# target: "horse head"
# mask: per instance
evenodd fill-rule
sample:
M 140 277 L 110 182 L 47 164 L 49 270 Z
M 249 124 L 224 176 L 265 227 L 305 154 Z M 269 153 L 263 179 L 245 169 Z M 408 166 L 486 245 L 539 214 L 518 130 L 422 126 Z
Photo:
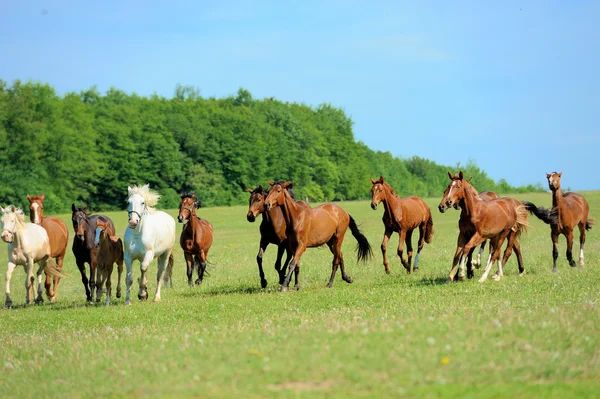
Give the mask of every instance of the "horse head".
M 189 193 L 180 195 L 181 198 L 181 202 L 179 206 L 179 212 L 177 220 L 181 223 L 185 223 L 193 217 L 197 216 L 196 215 L 195 209 L 199 207 L 199 203 L 197 197 L 195 193 Z
M 560 188 L 560 181 L 562 174 L 562 172 L 554 172 L 550 173 L 547 173 L 547 178 L 550 190 L 555 191 L 559 190 Z
M 439 210 L 442 214 L 447 209 L 451 207 L 458 208 L 460 200 L 464 198 L 464 190 L 465 186 L 468 182 L 464 180 L 464 176 L 462 171 L 460 171 L 459 174 L 452 175 L 449 171 L 448 175 L 451 181 L 447 187 L 444 192 L 443 197 L 438 207 Z
M 268 191 L 264 189 L 260 184 L 255 189 L 245 188 L 250 193 L 249 204 L 249 209 L 247 215 L 247 220 L 253 223 L 258 215 L 265 211 L 265 201 Z
M 23 212 L 20 208 L 16 208 L 14 205 L 10 205 L 5 208 L 0 207 L 0 211 L 2 215 L 1 221 L 2 227 L 1 239 L 5 242 L 9 244 L 13 242 L 16 232 L 18 223 L 22 223 L 24 217 Z
M 271 187 L 264 201 L 265 203 L 265 207 L 267 211 L 275 207 L 283 205 L 285 198 L 285 191 L 293 188 L 294 182 L 290 181 L 284 182 L 272 182 L 270 181 L 268 182 Z
M 42 194 L 31 196 L 27 193 L 27 200 L 29 201 L 30 221 L 36 224 L 40 224 L 43 218 L 43 210 L 44 208 L 43 203 L 46 195 Z
M 85 233 L 88 226 L 89 218 L 89 212 L 87 206 L 77 208 L 73 202 L 72 207 L 72 222 L 74 231 L 76 236 L 79 240 L 84 241 L 85 239 Z
M 385 199 L 385 192 L 384 179 L 382 175 L 376 180 L 370 179 L 373 186 L 371 187 L 372 196 L 371 209 L 376 210 L 379 203 Z

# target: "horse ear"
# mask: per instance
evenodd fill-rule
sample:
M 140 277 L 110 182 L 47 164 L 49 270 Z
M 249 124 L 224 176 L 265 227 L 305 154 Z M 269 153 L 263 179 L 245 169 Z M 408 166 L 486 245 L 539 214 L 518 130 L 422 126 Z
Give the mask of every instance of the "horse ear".
M 250 193 L 254 192 L 252 191 L 254 190 L 248 187 L 246 187 L 246 191 Z
M 45 194 L 42 193 L 40 196 L 41 201 L 44 201 L 45 199 Z
M 470 183 L 472 179 L 472 177 L 470 177 L 467 181 L 467 183 Z
M 271 181 L 268 181 L 268 184 L 271 186 L 273 186 L 275 183 Z
M 282 184 L 282 187 L 285 189 L 291 189 L 293 187 L 294 183 L 293 181 L 287 181 Z
M 379 180 L 382 184 L 384 181 L 384 177 L 381 175 L 380 174 Z
M 557 173 L 559 178 L 560 177 L 562 176 L 562 172 Z
M 131 196 L 133 192 L 133 190 L 129 185 L 128 187 L 128 195 Z
M 375 184 L 377 182 L 371 177 L 370 176 L 370 180 L 372 184 Z
M 26 196 L 28 201 L 31 201 L 31 197 L 28 193 Z
M 5 209 L 0 206 L 0 213 L 4 213 L 5 210 L 3 210 Z
M 185 194 L 181 194 L 179 195 L 182 200 L 184 196 L 184 195 Z
M 550 178 L 551 176 L 551 174 L 550 173 L 546 173 L 547 178 Z
M 459 171 L 459 179 L 462 180 L 463 180 L 464 176 L 463 172 L 461 171 Z
M 76 211 L 76 207 L 74 203 L 72 203 L 72 209 L 71 207 L 73 213 L 74 212 Z
M 149 190 L 150 188 L 150 184 L 148 184 L 150 183 L 146 184 L 141 188 L 144 190 Z
M 453 176 L 449 170 L 448 172 L 447 172 L 450 179 L 451 180 L 453 180 Z

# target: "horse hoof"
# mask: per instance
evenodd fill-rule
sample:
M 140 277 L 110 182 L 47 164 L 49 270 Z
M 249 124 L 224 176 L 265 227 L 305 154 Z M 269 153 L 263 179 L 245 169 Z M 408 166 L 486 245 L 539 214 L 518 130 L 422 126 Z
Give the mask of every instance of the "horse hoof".
M 162 298 L 158 297 L 155 296 L 153 300 L 154 303 L 160 302 L 162 300 L 160 299 Z
M 477 281 L 480 283 L 484 283 L 485 281 L 485 279 L 483 278 L 481 278 Z
M 522 272 L 520 272 L 518 276 L 521 277 L 525 275 L 526 273 L 524 269 Z
M 282 292 L 286 292 L 290 289 L 287 286 L 283 285 L 280 287 L 280 291 Z
M 343 277 L 343 280 L 348 283 L 351 284 L 353 283 L 353 279 L 349 276 L 345 276 L 347 277 Z
M 263 288 L 263 289 L 267 287 L 268 283 L 266 280 L 262 280 L 261 283 L 261 288 Z
M 461 276 L 459 275 L 457 279 L 457 281 L 463 281 L 465 280 L 465 276 Z
M 389 269 L 385 269 L 385 273 L 389 275 L 390 273 L 391 275 L 391 270 Z
M 36 298 L 34 302 L 36 305 L 40 305 L 44 303 L 44 301 L 42 297 L 37 297 L 39 298 Z
M 557 273 L 557 268 L 553 268 L 552 271 L 552 273 Z
M 132 306 L 131 301 L 128 300 L 124 302 L 124 305 L 127 306 Z
M 415 273 L 419 272 L 419 268 L 417 267 L 415 268 L 413 268 L 413 273 Z
M 195 285 L 200 285 L 202 282 L 202 280 L 198 279 L 195 280 Z
M 12 308 L 13 303 L 11 299 L 7 299 L 5 302 L 5 308 L 9 309 Z
M 575 261 L 569 261 L 569 265 L 572 267 L 576 267 L 577 265 Z
M 497 275 L 493 275 L 492 278 L 493 279 L 491 280 L 498 281 L 501 279 L 501 276 Z
M 294 289 L 297 291 L 299 291 L 300 287 L 299 285 L 295 285 Z
M 53 296 L 49 298 L 51 304 L 52 302 L 52 304 L 56 303 L 57 297 L 55 296 L 57 295 Z
M 147 300 L 148 296 L 147 292 L 143 293 L 145 294 L 138 294 L 138 299 L 142 301 Z
M 445 283 L 448 284 L 452 283 L 454 280 L 452 278 L 448 278 Z
M 467 274 L 467 278 L 470 279 L 472 279 L 474 277 L 474 273 L 472 272 L 468 272 Z
M 119 290 L 117 290 L 116 296 L 117 298 L 121 298 L 121 291 Z

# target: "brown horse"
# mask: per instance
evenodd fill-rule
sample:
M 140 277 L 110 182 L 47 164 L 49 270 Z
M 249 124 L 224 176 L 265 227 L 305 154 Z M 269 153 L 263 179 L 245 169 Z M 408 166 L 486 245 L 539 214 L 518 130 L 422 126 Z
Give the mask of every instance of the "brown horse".
M 262 215 L 262 220 L 259 229 L 261 236 L 259 246 L 259 250 L 256 259 L 258 266 L 261 283 L 261 288 L 266 288 L 267 284 L 262 265 L 262 259 L 268 245 L 273 244 L 278 247 L 275 269 L 278 273 L 279 277 L 279 285 L 283 284 L 286 274 L 287 267 L 291 259 L 291 252 L 288 246 L 286 234 L 286 225 L 281 208 L 277 207 L 272 209 L 267 212 L 265 208 L 265 200 L 268 192 L 260 185 L 254 189 L 246 188 L 250 194 L 249 203 L 249 209 L 247 215 L 247 220 L 253 223 L 258 215 Z M 286 253 L 286 259 L 282 269 L 281 264 L 284 250 Z
M 479 193 L 479 197 L 484 201 L 487 201 L 500 198 L 498 194 L 492 191 L 484 191 Z M 481 264 L 481 256 L 484 251 L 487 241 L 486 239 L 481 245 L 477 254 L 477 257 L 472 261 L 472 265 L 479 269 L 479 268 Z M 469 266 L 466 267 L 469 269 Z M 503 264 L 505 264 L 504 261 Z
M 412 242 L 412 234 L 415 229 L 419 228 L 419 236 L 417 253 L 414 260 L 413 271 L 418 271 L 418 259 L 425 242 L 429 244 L 432 240 L 434 231 L 433 222 L 430 208 L 421 198 L 414 196 L 401 198 L 397 195 L 389 184 L 385 182 L 382 175 L 378 180 L 370 179 L 373 185 L 371 190 L 372 194 L 371 209 L 376 210 L 380 201 L 384 206 L 383 222 L 384 226 L 384 236 L 381 248 L 385 273 L 390 274 L 386 252 L 388 242 L 394 231 L 400 235 L 397 253 L 407 273 L 411 273 L 411 263 L 413 251 Z M 403 256 L 403 246 L 406 241 L 407 248 L 407 262 Z
M 30 204 L 29 208 L 30 212 L 30 221 L 43 227 L 46 231 L 49 239 L 50 249 L 50 257 L 55 259 L 58 268 L 62 271 L 64 259 L 67 250 L 68 238 L 68 230 L 66 224 L 60 219 L 56 217 L 44 217 L 44 206 L 45 194 L 41 194 L 32 196 L 26 195 Z M 51 284 L 51 277 L 46 273 L 45 285 L 46 293 L 50 301 L 53 303 L 57 300 L 57 291 L 60 280 L 60 276 L 54 276 Z
M 371 247 L 366 237 L 361 233 L 352 217 L 342 208 L 335 204 L 327 203 L 314 208 L 305 202 L 294 200 L 286 188 L 292 187 L 293 182 L 268 182 L 271 187 L 265 201 L 266 210 L 277 207 L 281 207 L 287 227 L 286 232 L 290 248 L 294 255 L 285 280 L 281 287 L 281 291 L 287 291 L 292 273 L 298 268 L 302 255 L 307 248 L 316 247 L 327 244 L 334 257 L 332 265 L 332 274 L 326 287 L 331 287 L 339 265 L 342 275 L 342 279 L 348 283 L 352 283 L 352 278 L 345 272 L 343 255 L 341 249 L 345 233 L 349 227 L 358 244 L 357 249 L 357 255 L 358 261 L 366 262 L 372 255 Z M 299 289 L 297 278 L 295 289 Z
M 116 297 L 121 298 L 121 280 L 123 269 L 123 244 L 121 239 L 117 237 L 111 223 L 97 219 L 96 222 L 96 231 L 94 243 L 98 248 L 96 260 L 97 265 L 96 274 L 96 302 L 100 302 L 104 284 L 106 284 L 106 297 L 105 304 L 107 307 L 110 303 L 112 288 L 111 277 L 115 263 L 117 263 L 118 271 L 118 279 Z
M 583 252 L 585 243 L 586 231 L 591 229 L 594 223 L 593 219 L 588 218 L 589 212 L 589 205 L 585 198 L 579 194 L 570 192 L 563 194 L 560 185 L 562 173 L 552 172 L 554 173 L 546 173 L 549 187 L 552 192 L 552 210 L 548 210 L 528 203 L 532 208 L 531 212 L 546 223 L 551 225 L 551 237 L 553 244 L 553 272 L 557 273 L 558 243 L 558 238 L 561 233 L 567 238 L 567 246 L 566 257 L 571 267 L 575 267 L 576 263 L 573 259 L 572 253 L 573 241 L 573 233 L 575 226 L 579 226 L 580 238 L 580 248 L 579 263 L 580 267 L 584 267 L 584 256 Z M 547 214 L 554 214 L 557 216 L 553 219 L 548 219 Z
M 188 282 L 189 286 L 193 287 L 192 277 L 195 266 L 197 269 L 198 277 L 195 282 L 196 286 L 202 283 L 206 269 L 206 262 L 209 251 L 213 241 L 213 227 L 207 220 L 199 218 L 196 213 L 196 209 L 198 206 L 197 194 L 191 193 L 181 195 L 181 202 L 179 206 L 179 210 L 178 221 L 184 224 L 180 239 L 180 245 L 183 250 L 186 261 Z
M 448 208 L 458 204 L 462 209 L 459 224 L 459 235 L 457 243 L 457 247 L 448 281 L 453 281 L 459 266 L 458 280 L 464 280 L 465 274 L 465 264 L 470 251 L 486 239 L 490 239 L 490 255 L 484 272 L 479 281 L 484 283 L 493 264 L 498 260 L 502 245 L 508 237 L 508 243 L 505 258 L 509 256 L 518 237 L 527 225 L 527 211 L 525 206 L 515 204 L 515 200 L 504 198 L 496 199 L 485 202 L 481 200 L 477 192 L 464 177 L 462 171 L 457 176 L 448 172 L 451 181 L 445 191 L 438 208 L 442 213 Z M 503 275 L 502 262 L 499 262 L 498 279 Z

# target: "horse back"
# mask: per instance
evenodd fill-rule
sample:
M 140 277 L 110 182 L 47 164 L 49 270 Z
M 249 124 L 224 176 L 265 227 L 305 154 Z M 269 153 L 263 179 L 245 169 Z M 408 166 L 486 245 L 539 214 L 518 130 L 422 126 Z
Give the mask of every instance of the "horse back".
M 394 221 L 403 229 L 413 229 L 428 220 L 431 215 L 430 209 L 426 203 L 419 197 L 415 196 L 408 196 L 410 197 L 399 198 L 395 205 L 392 209 L 394 213 Z
M 66 224 L 60 219 L 56 217 L 44 217 L 41 222 L 41 226 L 46 230 L 48 236 L 51 252 L 51 257 L 58 257 L 65 254 L 68 242 L 68 230 Z
M 50 256 L 50 246 L 47 232 L 42 226 L 31 223 L 25 223 L 26 229 L 23 230 L 23 234 L 27 236 L 26 240 L 28 247 L 23 249 L 23 251 L 32 254 L 35 262 L 36 262 L 46 257 Z
M 589 205 L 586 199 L 580 194 L 572 192 L 563 194 L 563 202 L 566 209 L 562 209 L 560 213 L 561 223 L 564 227 L 564 225 L 574 226 L 582 222 L 586 223 L 589 213 Z M 568 217 L 571 220 L 564 220 Z

